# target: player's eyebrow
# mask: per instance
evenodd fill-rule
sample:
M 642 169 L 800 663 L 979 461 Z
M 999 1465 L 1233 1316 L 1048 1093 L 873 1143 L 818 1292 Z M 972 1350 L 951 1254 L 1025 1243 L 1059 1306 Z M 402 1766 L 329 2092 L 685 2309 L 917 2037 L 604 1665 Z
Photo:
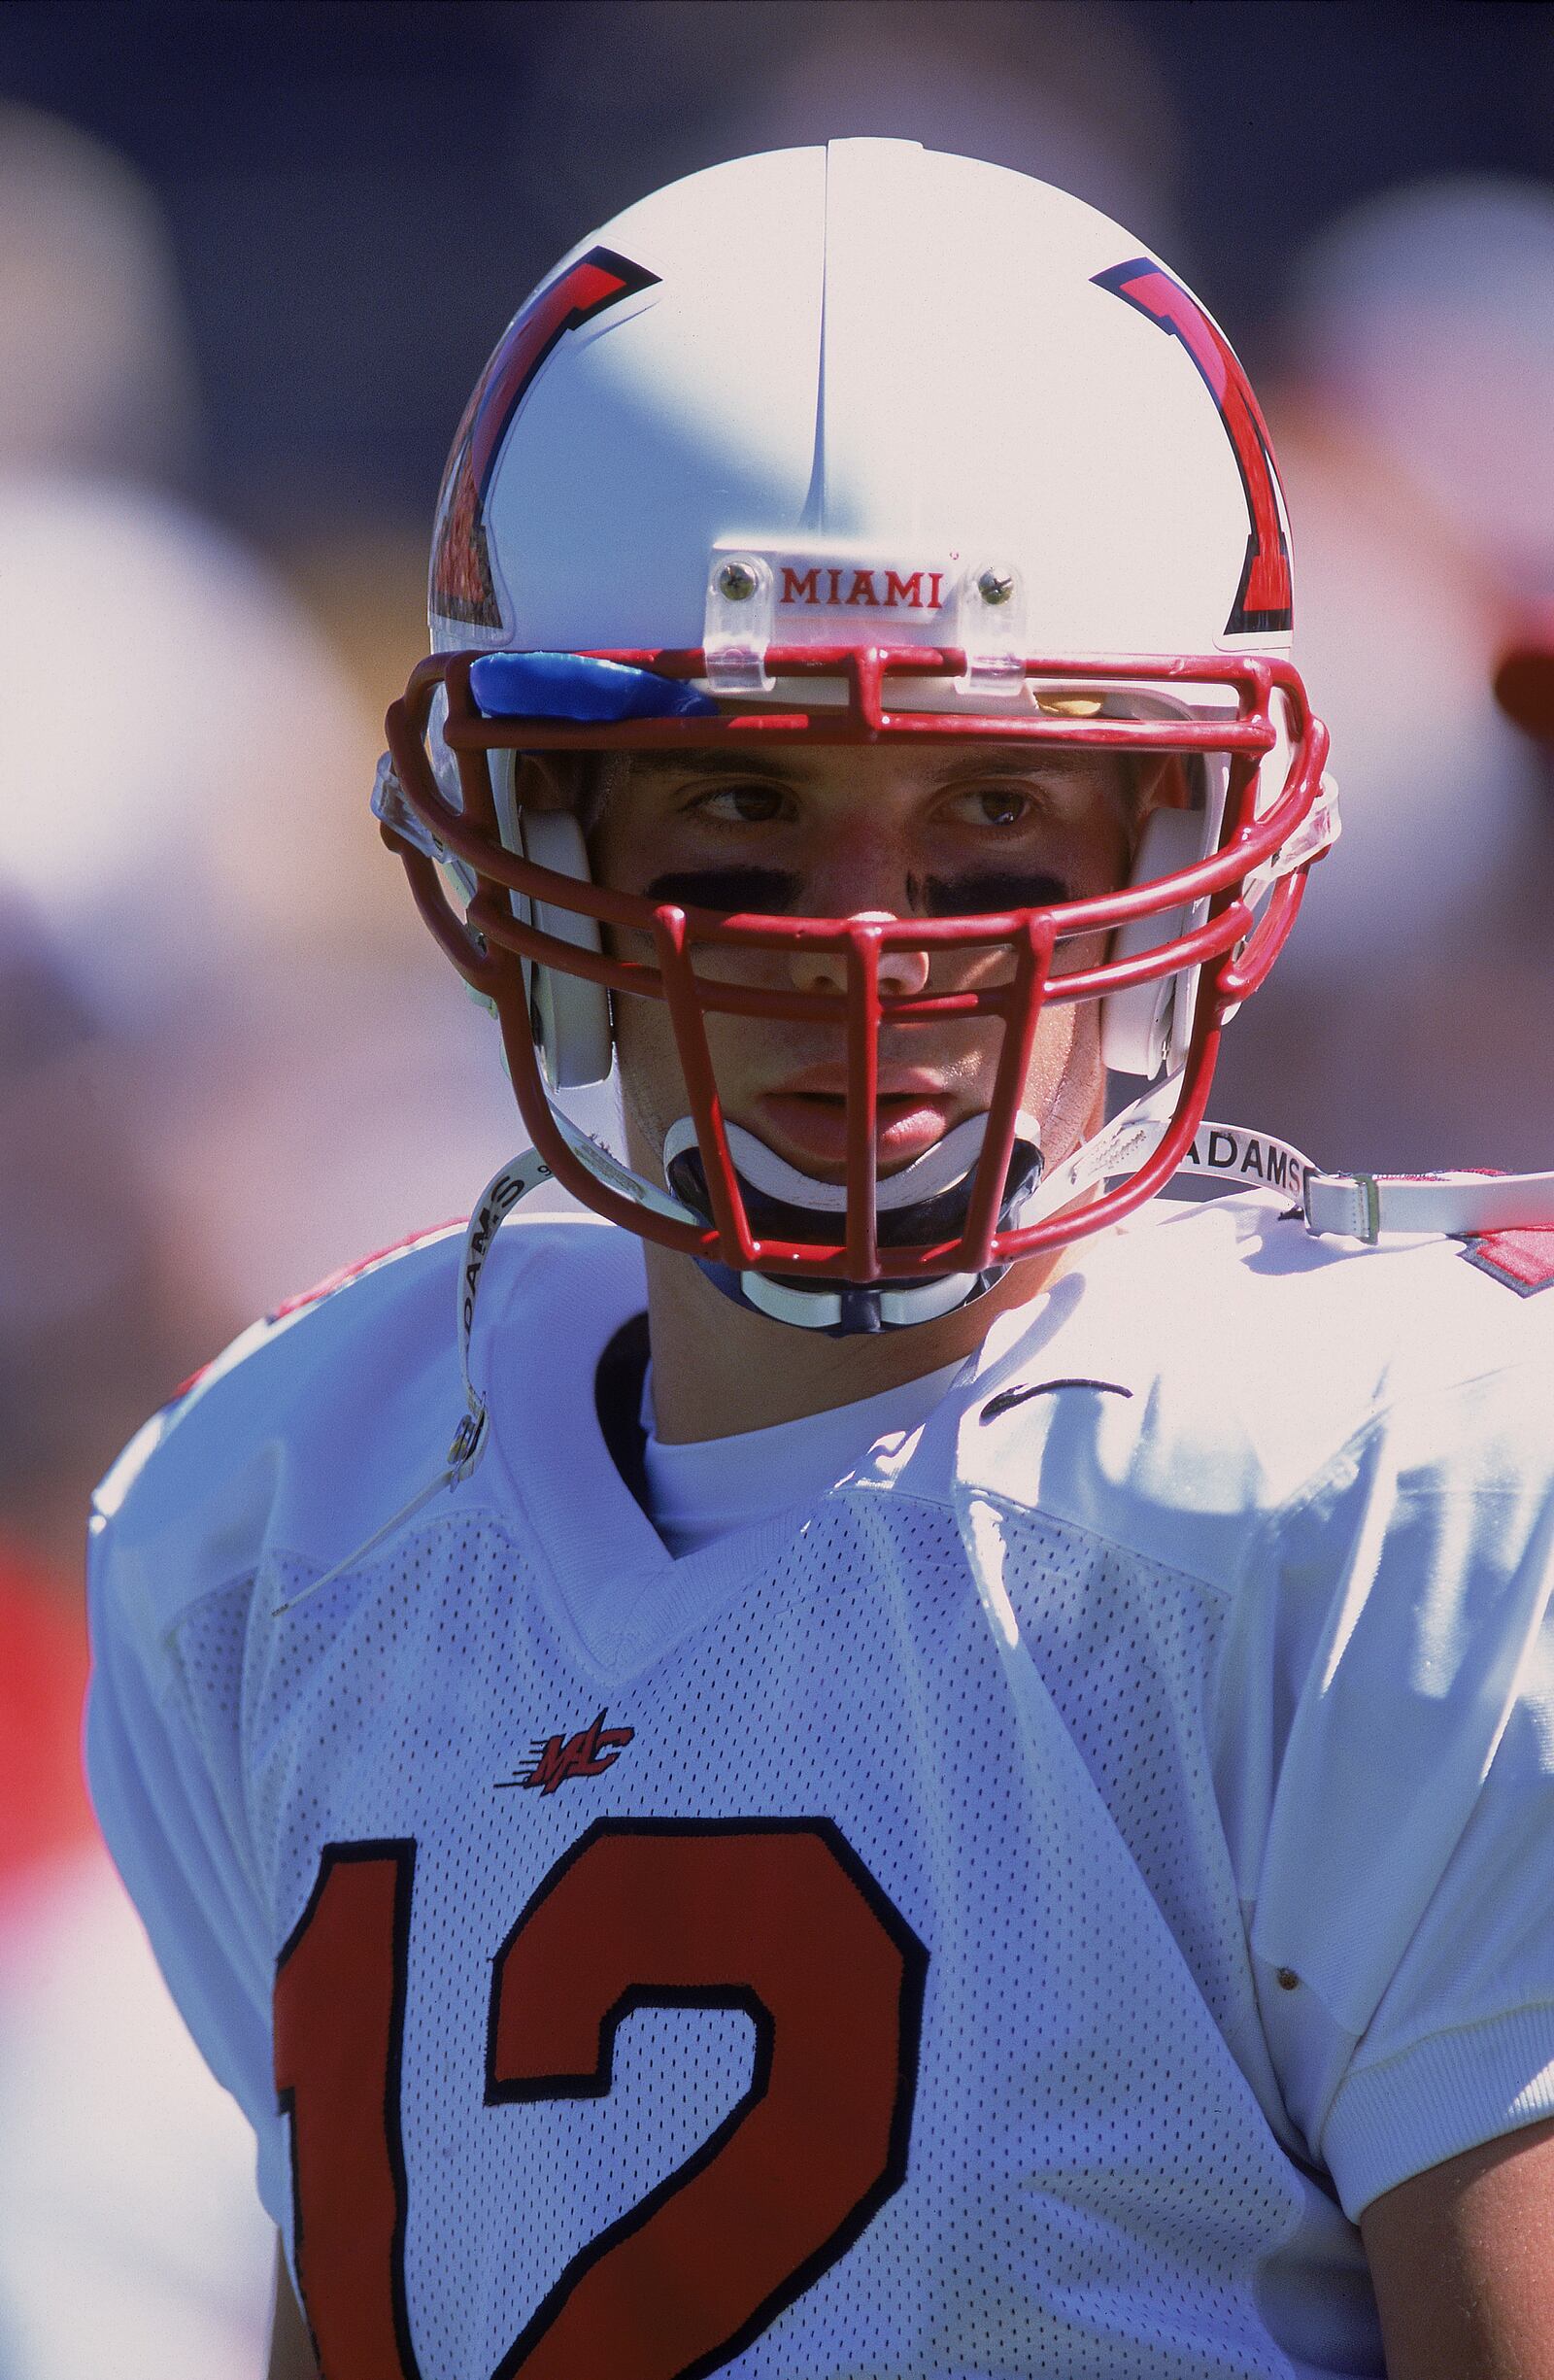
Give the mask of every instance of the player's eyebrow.
M 786 782 L 793 778 L 794 763 L 766 753 L 753 753 L 731 746 L 716 749 L 700 747 L 685 750 L 644 751 L 629 754 L 629 774 L 634 778 L 649 775 L 704 775 L 736 770 Z
M 791 783 L 814 771 L 821 758 L 846 750 L 845 746 L 800 746 L 784 755 L 730 746 L 632 752 L 628 756 L 630 777 L 676 775 L 692 777 L 733 772 L 765 777 L 775 782 Z M 1022 753 L 997 747 L 968 751 L 945 751 L 936 772 L 939 786 L 995 769 L 1031 778 L 1049 774 L 1075 757 L 1066 753 Z

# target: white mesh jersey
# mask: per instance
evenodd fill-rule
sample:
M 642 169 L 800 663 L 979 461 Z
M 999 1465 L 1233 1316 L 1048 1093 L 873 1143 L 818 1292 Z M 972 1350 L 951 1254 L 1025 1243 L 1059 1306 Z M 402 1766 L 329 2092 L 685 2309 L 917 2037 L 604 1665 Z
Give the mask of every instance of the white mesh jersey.
M 1022 1315 L 1005 1319 L 920 1430 L 882 1442 L 829 1493 L 672 1562 L 608 1458 L 593 1411 L 597 1354 L 644 1297 L 637 1243 L 587 1220 L 505 1230 L 483 1291 L 494 1440 L 476 1474 L 283 1616 L 274 1606 L 346 1556 L 437 1469 L 460 1402 L 450 1323 L 457 1237 L 425 1241 L 244 1343 L 121 1458 L 95 1524 L 89 1765 L 103 1825 L 196 2038 L 256 2128 L 262 2197 L 283 2230 L 328 2380 L 481 2380 L 502 2376 L 1144 2380 L 1382 2371 L 1356 2217 L 1409 2173 L 1554 2111 L 1554 1647 L 1550 1632 L 1554 1296 L 1515 1298 L 1445 1241 L 1318 1245 L 1261 1196 L 1141 1219 L 1098 1241 Z

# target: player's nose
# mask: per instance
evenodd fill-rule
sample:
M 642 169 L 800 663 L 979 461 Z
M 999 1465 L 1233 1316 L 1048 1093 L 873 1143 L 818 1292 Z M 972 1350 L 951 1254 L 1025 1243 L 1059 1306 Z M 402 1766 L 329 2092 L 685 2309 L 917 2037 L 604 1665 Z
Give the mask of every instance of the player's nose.
M 804 992 L 845 991 L 848 983 L 848 957 L 844 951 L 806 947 L 791 954 L 790 966 L 794 988 Z M 879 954 L 878 983 L 881 993 L 915 998 L 927 989 L 930 962 L 927 949 L 885 946 Z M 888 910 L 853 911 L 850 922 L 857 924 L 892 925 L 897 922 L 896 914 Z

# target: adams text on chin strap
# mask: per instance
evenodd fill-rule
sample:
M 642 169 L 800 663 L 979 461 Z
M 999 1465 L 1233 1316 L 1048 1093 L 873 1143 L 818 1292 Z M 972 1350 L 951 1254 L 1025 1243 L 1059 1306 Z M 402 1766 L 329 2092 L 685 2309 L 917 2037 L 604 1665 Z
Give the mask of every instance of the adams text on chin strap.
M 466 1227 L 457 1284 L 457 1340 L 465 1408 L 453 1437 L 443 1468 L 413 1498 L 359 1546 L 297 1592 L 272 1608 L 272 1617 L 288 1613 L 373 1551 L 440 1493 L 471 1476 L 486 1447 L 489 1410 L 487 1399 L 473 1382 L 471 1356 L 476 1302 L 482 1273 L 502 1223 L 525 1195 L 551 1177 L 550 1167 L 530 1148 L 502 1166 L 477 1203 Z
M 1175 1178 L 1199 1181 L 1220 1192 L 1269 1186 L 1289 1194 L 1310 1232 L 1375 1244 L 1383 1234 L 1476 1236 L 1554 1226 L 1554 1173 L 1500 1174 L 1461 1172 L 1423 1176 L 1322 1173 L 1301 1150 L 1274 1136 L 1206 1121 L 1201 1124 Z M 501 1225 L 525 1196 L 551 1177 L 550 1167 L 530 1148 L 502 1166 L 487 1186 L 466 1227 L 457 1283 L 457 1339 L 464 1406 L 442 1470 L 374 1534 L 296 1594 L 273 1607 L 274 1616 L 288 1613 L 374 1550 L 441 1492 L 468 1479 L 482 1458 L 489 1437 L 489 1401 L 475 1379 L 471 1355 L 480 1280 Z M 1169 1126 L 1172 1077 L 1144 1093 L 1064 1161 L 1052 1168 L 1022 1210 L 1023 1224 L 1065 1207 L 1103 1179 L 1134 1172 L 1150 1157 Z M 636 1180 L 594 1143 L 595 1152 L 620 1186 Z

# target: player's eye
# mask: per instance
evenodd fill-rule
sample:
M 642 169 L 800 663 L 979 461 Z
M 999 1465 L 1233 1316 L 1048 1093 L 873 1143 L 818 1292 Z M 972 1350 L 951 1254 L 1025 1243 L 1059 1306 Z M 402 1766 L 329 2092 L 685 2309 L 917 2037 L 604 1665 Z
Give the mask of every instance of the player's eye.
M 989 785 L 970 788 L 955 797 L 949 806 L 949 815 L 958 823 L 979 829 L 1008 830 L 1029 823 L 1036 805 L 1030 794 L 1018 786 Z
M 788 795 L 783 787 L 759 781 L 747 781 L 714 789 L 701 795 L 688 806 L 698 816 L 723 825 L 757 826 L 771 823 L 785 816 Z

